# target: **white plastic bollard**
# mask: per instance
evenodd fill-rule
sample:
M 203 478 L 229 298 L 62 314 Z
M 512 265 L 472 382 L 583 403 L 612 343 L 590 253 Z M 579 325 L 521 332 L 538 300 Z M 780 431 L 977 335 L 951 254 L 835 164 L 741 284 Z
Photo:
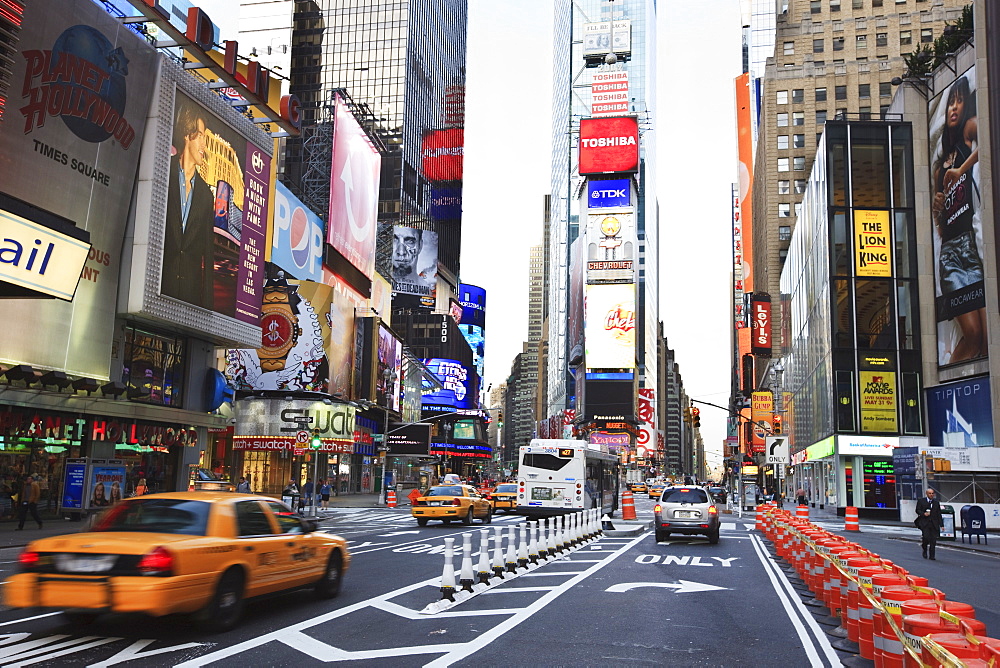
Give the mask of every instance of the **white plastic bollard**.
M 539 527 L 538 556 L 540 562 L 547 560 L 549 556 L 547 530 L 548 519 L 543 519 L 538 521 Z
M 566 515 L 562 515 L 558 517 L 557 524 L 557 549 L 561 552 L 565 551 L 567 547 L 566 534 Z
M 446 599 L 450 601 L 454 601 L 455 587 L 455 571 L 453 562 L 454 550 L 454 538 L 445 538 L 444 565 L 440 590 L 442 594 L 442 600 Z
M 518 567 L 525 567 L 528 562 L 528 550 L 526 532 L 527 534 L 527 524 L 522 522 L 519 526 L 520 541 L 517 553 L 517 563 Z
M 506 571 L 511 573 L 516 572 L 517 564 L 516 539 L 515 532 L 517 528 L 513 525 L 509 525 L 508 544 L 505 565 Z
M 571 545 L 577 546 L 580 542 L 581 537 L 580 532 L 580 523 L 581 513 L 577 512 L 572 514 L 571 525 Z
M 485 529 L 480 529 L 480 548 L 477 575 L 480 583 L 488 584 L 490 579 L 491 573 L 489 554 L 489 531 Z
M 504 557 L 502 549 L 503 528 L 499 526 L 494 526 L 494 549 L 492 567 L 494 577 L 504 579 Z
M 474 581 L 474 577 L 471 553 L 472 552 L 471 537 L 470 533 L 463 534 L 462 557 L 462 561 L 459 584 L 463 590 L 471 592 Z
M 539 559 L 538 548 L 538 527 L 539 521 L 529 522 L 530 541 L 528 547 L 528 556 L 529 560 L 532 564 L 537 563 Z

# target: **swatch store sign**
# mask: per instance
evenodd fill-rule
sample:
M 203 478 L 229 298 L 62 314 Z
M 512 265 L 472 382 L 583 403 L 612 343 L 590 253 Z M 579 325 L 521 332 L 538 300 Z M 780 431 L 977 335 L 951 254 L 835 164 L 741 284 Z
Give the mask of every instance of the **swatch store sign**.
M 348 404 L 328 404 L 318 401 L 309 401 L 257 399 L 239 402 L 233 444 L 234 450 L 279 451 L 301 449 L 317 430 L 322 452 L 352 454 L 354 447 L 356 424 L 356 409 Z M 306 439 L 300 442 L 301 432 L 306 432 Z

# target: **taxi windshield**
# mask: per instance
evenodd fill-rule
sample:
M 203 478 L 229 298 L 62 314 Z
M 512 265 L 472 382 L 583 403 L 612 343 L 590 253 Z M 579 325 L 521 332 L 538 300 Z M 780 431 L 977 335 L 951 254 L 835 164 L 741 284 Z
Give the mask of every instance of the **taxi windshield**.
M 504 485 L 500 485 L 496 488 L 496 492 L 517 492 L 517 485 L 513 484 L 506 484 Z
M 112 508 L 99 519 L 92 530 L 96 531 L 143 532 L 194 535 L 205 535 L 210 508 L 210 504 L 206 502 L 180 499 L 131 499 L 122 502 Z
M 426 496 L 464 496 L 462 488 L 459 486 L 438 486 L 434 487 L 431 487 Z

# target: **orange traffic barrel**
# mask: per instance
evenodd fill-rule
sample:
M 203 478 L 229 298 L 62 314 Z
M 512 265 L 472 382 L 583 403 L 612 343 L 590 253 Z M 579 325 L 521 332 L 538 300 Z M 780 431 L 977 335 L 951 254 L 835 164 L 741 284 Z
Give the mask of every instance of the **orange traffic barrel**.
M 923 614 L 909 615 L 903 617 L 902 627 L 905 644 L 921 657 L 923 648 L 922 638 L 928 634 L 949 633 L 956 633 L 960 630 L 959 625 L 945 619 L 939 613 L 927 613 Z M 978 620 L 958 616 L 959 621 L 964 623 L 971 633 L 984 636 L 986 632 L 985 624 Z M 908 654 L 904 654 L 904 667 L 909 668 L 922 668 L 921 662 L 913 660 Z
M 391 508 L 395 508 L 397 506 L 396 493 L 392 488 L 387 491 L 387 507 Z
M 941 647 L 955 657 L 959 659 L 966 668 L 984 667 L 989 665 L 988 660 L 990 656 L 1000 652 L 1000 639 L 976 635 L 969 636 L 963 633 L 943 633 L 939 634 L 931 634 L 930 638 Z M 925 665 L 934 668 L 942 668 L 944 665 L 925 644 L 922 651 L 922 660 Z
M 809 515 L 809 507 L 805 505 L 798 505 L 796 508 L 796 516 L 800 518 L 808 519 Z
M 852 506 L 848 506 L 845 511 L 845 524 L 844 531 L 860 531 L 858 520 L 857 508 Z
M 636 520 L 637 518 L 634 503 L 634 498 L 631 491 L 626 489 L 622 494 L 622 520 Z
M 862 591 L 871 592 L 871 584 L 873 576 L 884 571 L 882 567 L 877 565 L 860 566 L 857 573 L 858 582 L 849 588 L 848 603 L 848 618 L 847 622 L 848 638 L 862 646 L 867 646 L 868 659 L 874 659 L 874 649 L 872 613 L 872 607 L 867 597 Z
M 880 618 L 876 618 L 874 626 L 875 661 L 877 668 L 902 668 L 904 652 L 902 640 L 896 633 L 888 622 Z M 893 585 L 884 587 L 881 592 L 880 600 L 885 610 L 885 615 L 891 615 L 900 630 L 902 616 L 901 607 L 904 602 L 921 599 L 934 601 L 936 595 L 938 600 L 945 598 L 944 593 L 933 589 L 919 590 L 907 585 Z

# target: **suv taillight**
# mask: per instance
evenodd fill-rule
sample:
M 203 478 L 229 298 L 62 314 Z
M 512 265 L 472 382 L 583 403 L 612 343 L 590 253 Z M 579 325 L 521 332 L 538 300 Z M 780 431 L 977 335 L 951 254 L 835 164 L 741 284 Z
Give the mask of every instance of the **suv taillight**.
M 661 513 L 662 509 L 661 505 L 660 504 L 656 504 L 654 507 L 654 513 Z
M 152 551 L 142 556 L 137 566 L 137 570 L 144 574 L 151 575 L 156 575 L 169 574 L 173 566 L 173 557 L 170 552 L 161 546 L 159 546 Z
M 709 507 L 708 512 L 710 515 L 714 515 L 718 514 L 718 510 L 716 506 L 713 505 Z

